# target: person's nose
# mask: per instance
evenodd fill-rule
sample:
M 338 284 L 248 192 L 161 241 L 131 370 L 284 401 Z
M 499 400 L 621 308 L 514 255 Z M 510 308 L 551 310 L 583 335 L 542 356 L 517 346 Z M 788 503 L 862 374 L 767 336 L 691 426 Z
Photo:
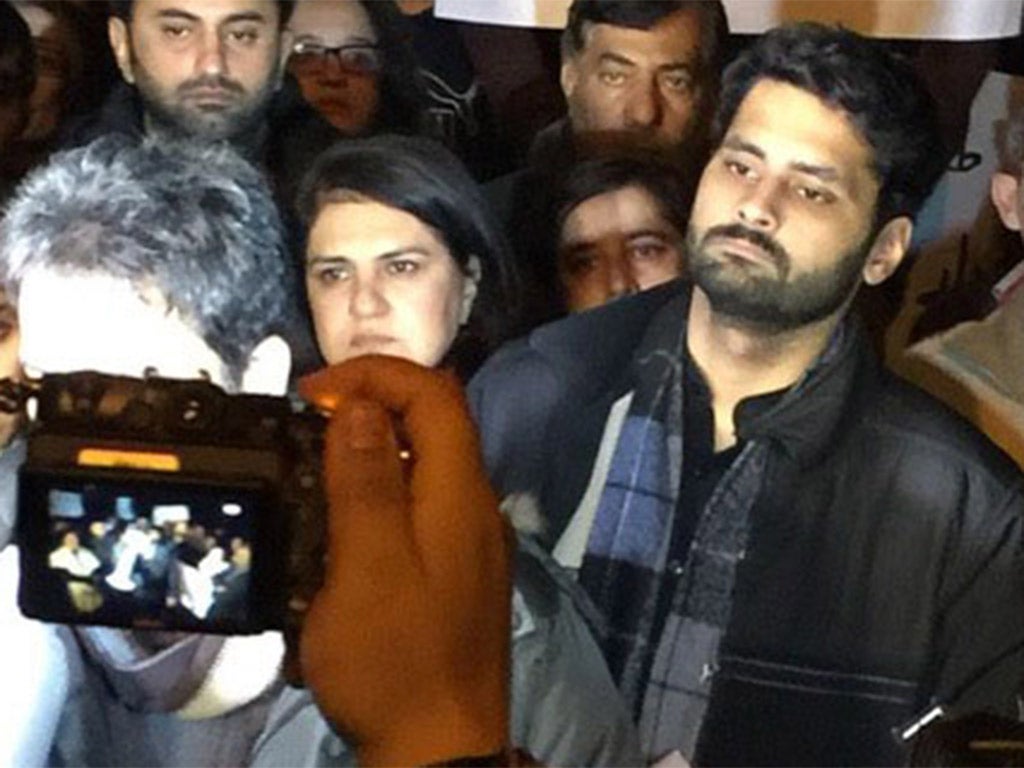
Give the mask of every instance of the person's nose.
M 605 261 L 605 278 L 607 295 L 609 300 L 638 292 L 639 286 L 627 253 L 618 248 L 614 253 L 609 254 Z
M 750 183 L 738 206 L 737 215 L 741 222 L 750 227 L 761 230 L 771 231 L 777 228 L 780 221 L 779 200 L 781 192 L 780 184 L 769 179 L 760 179 Z
M 343 86 L 347 84 L 348 80 L 348 74 L 341 61 L 340 54 L 335 51 L 330 51 L 325 54 L 325 60 L 322 65 L 320 72 L 320 79 L 325 82 L 335 87 Z
M 375 280 L 371 278 L 366 278 L 355 276 L 353 280 L 352 292 L 350 296 L 349 314 L 355 318 L 369 318 L 378 317 L 386 313 L 388 305 Z
M 221 75 L 226 73 L 227 69 L 226 47 L 225 42 L 217 31 L 204 31 L 200 40 L 200 48 L 197 55 L 197 68 L 202 75 Z
M 625 106 L 625 122 L 627 128 L 648 128 L 660 124 L 663 113 L 662 97 L 655 80 L 638 83 L 632 88 Z

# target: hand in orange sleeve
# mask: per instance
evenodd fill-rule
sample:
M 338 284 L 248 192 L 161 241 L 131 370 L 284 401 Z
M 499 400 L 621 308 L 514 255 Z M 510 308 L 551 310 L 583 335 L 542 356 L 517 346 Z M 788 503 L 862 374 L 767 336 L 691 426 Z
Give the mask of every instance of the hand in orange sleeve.
M 421 765 L 495 753 L 507 745 L 508 729 L 511 561 L 514 540 L 499 512 L 497 499 L 486 478 L 476 432 L 455 377 L 395 358 L 372 356 L 353 360 L 306 377 L 299 385 L 303 398 L 332 415 L 325 435 L 324 478 L 328 507 L 328 542 L 324 584 L 310 605 L 300 642 L 301 671 L 325 717 L 355 746 L 361 765 Z M 396 424 L 411 458 L 400 460 Z

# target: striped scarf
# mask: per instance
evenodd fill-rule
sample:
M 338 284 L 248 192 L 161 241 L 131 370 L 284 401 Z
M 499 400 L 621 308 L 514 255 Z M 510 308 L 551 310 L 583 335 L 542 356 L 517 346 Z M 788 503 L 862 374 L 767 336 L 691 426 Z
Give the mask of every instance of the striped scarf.
M 667 561 L 683 468 L 686 324 L 679 321 L 685 314 L 689 297 L 681 297 L 664 308 L 650 326 L 634 359 L 634 395 L 614 452 L 580 571 L 580 581 L 609 622 L 603 648 L 613 676 L 640 719 L 644 749 L 651 758 L 676 748 L 691 756 L 705 711 L 720 640 L 729 618 L 736 563 L 742 558 L 749 528 L 749 511 L 759 489 L 766 452 L 761 444 L 747 444 L 722 479 L 698 520 L 688 554 L 670 573 Z M 667 620 L 659 632 L 657 607 L 670 578 L 676 583 Z

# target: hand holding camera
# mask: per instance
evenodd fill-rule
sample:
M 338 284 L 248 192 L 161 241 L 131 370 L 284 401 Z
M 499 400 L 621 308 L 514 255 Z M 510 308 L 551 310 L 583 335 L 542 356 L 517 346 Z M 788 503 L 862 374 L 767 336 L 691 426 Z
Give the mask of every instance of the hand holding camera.
M 295 412 L 284 398 L 226 394 L 210 383 L 157 378 L 134 379 L 87 372 L 51 376 L 9 395 L 12 407 L 25 398 L 34 402 L 27 461 L 20 471 L 19 534 L 22 570 L 20 605 L 27 614 L 50 621 L 227 633 L 283 629 L 289 644 L 288 672 L 308 684 L 324 714 L 358 749 L 361 764 L 424 764 L 459 757 L 486 758 L 507 743 L 511 560 L 514 545 L 484 471 L 476 433 L 456 379 L 397 358 L 377 356 L 352 360 L 303 380 L 302 394 L 323 413 Z
M 449 376 L 394 358 L 376 356 L 356 359 L 305 378 L 300 389 L 309 402 L 333 414 L 325 435 L 324 477 L 328 508 L 328 545 L 324 584 L 307 613 L 301 639 L 302 672 L 325 716 L 356 742 L 361 764 L 427 764 L 457 757 L 491 755 L 507 742 L 512 535 L 505 525 L 483 467 L 476 434 L 459 385 Z M 400 446 L 393 424 L 404 430 Z

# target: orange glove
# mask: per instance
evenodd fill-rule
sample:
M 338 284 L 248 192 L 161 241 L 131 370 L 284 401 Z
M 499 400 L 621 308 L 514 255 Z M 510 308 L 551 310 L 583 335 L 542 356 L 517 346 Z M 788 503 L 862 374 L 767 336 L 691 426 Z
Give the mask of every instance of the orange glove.
M 324 584 L 309 608 L 300 642 L 301 672 L 324 716 L 355 746 L 361 765 L 421 765 L 495 753 L 506 745 L 508 736 L 511 560 L 514 544 L 484 470 L 477 438 L 460 385 L 450 376 L 396 358 L 373 356 L 355 359 L 307 377 L 299 385 L 304 398 L 332 415 L 325 437 L 324 476 L 328 505 L 328 552 Z M 397 420 L 412 458 L 402 461 L 393 420 Z

